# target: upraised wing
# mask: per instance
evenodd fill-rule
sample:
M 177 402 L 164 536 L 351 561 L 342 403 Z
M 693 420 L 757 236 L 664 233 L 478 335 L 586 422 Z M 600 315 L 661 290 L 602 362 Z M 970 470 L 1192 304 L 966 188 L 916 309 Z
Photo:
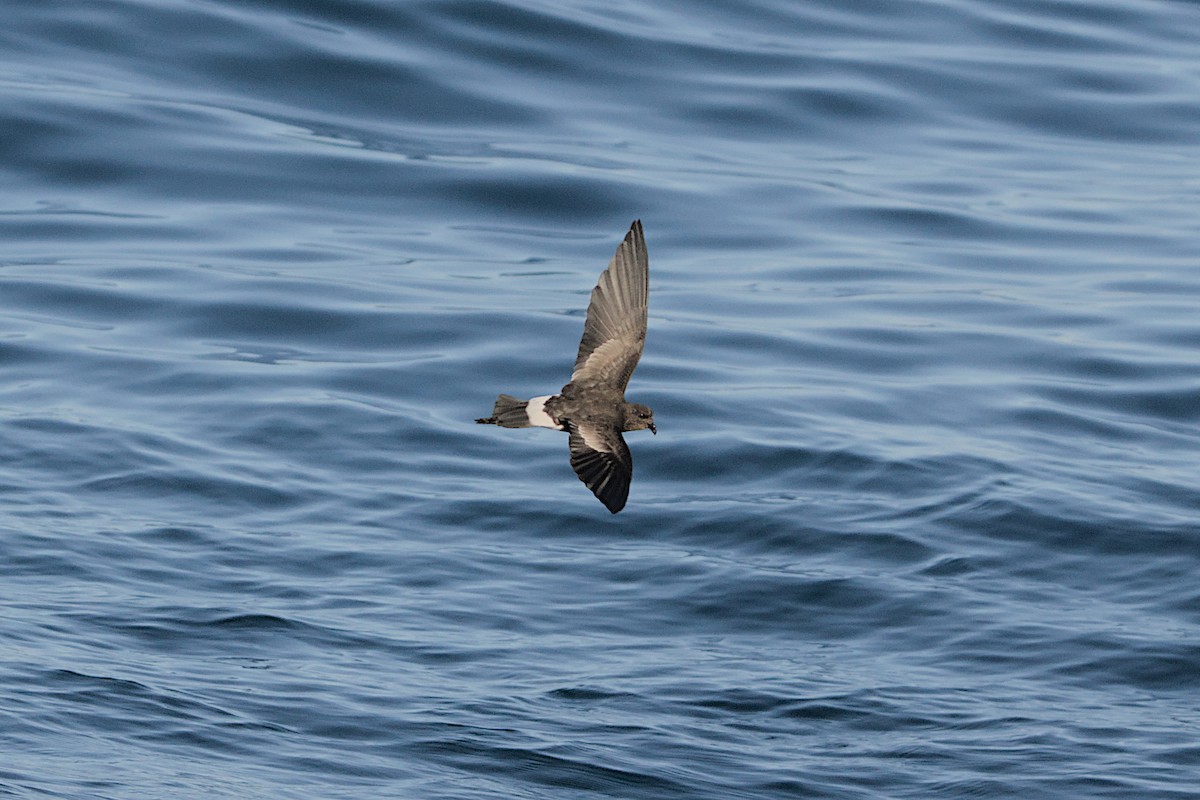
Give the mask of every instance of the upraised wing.
M 630 230 L 592 292 L 583 335 L 570 382 L 598 383 L 624 391 L 642 353 L 647 329 L 648 283 L 648 257 L 641 223 L 639 219 L 632 223 Z

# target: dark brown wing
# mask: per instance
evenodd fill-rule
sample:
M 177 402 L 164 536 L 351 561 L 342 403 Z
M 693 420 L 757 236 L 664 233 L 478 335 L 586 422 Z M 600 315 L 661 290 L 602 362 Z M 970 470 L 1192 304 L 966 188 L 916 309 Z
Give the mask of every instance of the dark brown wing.
M 626 505 L 632 474 L 632 456 L 619 431 L 602 428 L 586 423 L 580 425 L 568 423 L 571 465 L 580 479 L 614 515 Z
M 640 221 L 634 221 L 624 240 L 592 292 L 583 335 L 571 379 L 572 382 L 597 383 L 624 391 L 642 353 L 647 327 L 648 283 L 648 257 Z

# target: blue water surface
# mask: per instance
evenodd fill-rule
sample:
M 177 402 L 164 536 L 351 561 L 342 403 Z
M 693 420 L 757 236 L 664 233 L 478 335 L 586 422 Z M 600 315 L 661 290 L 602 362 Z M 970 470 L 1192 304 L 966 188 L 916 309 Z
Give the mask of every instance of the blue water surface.
M 109 0 L 9 4 L 0 34 L 0 797 L 36 798 L 536 798 L 871 798 L 1194 798 L 1200 796 L 1200 61 L 1200 6 L 1163 0 L 611 2 Z M 651 260 L 650 336 L 628 397 L 654 406 L 660 435 L 629 434 L 636 470 L 628 508 L 612 517 L 571 473 L 564 435 L 476 426 L 497 395 L 554 393 L 569 377 L 590 289 L 633 219 L 644 221 Z

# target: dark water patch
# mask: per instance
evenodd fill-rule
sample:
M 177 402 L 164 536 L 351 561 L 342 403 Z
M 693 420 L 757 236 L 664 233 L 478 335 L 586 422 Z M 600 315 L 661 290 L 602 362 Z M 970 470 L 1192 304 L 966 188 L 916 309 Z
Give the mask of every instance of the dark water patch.
M 1157 643 L 1146 644 L 1110 636 L 1085 639 L 1076 643 L 1080 653 L 1090 653 L 1091 657 L 1061 668 L 1063 672 L 1075 680 L 1084 681 L 1096 680 L 1097 676 L 1145 691 L 1174 693 L 1194 691 L 1197 680 L 1193 666 L 1197 654 L 1194 646 L 1180 642 L 1172 646 Z
M 560 790 L 574 790 L 603 793 L 622 792 L 651 792 L 664 797 L 692 797 L 691 788 L 684 783 L 635 770 L 577 760 L 561 755 L 529 749 L 504 747 L 467 740 L 450 740 L 425 743 L 421 748 L 422 753 L 443 763 L 470 772 L 492 773 L 498 769 L 515 770 L 523 781 Z

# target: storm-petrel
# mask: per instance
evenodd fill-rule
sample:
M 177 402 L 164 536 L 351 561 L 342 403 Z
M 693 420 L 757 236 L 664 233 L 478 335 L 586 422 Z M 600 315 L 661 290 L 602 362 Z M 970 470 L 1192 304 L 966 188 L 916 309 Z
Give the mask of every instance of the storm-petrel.
M 582 338 L 571 378 L 558 395 L 541 396 L 524 401 L 506 394 L 499 395 L 491 417 L 476 419 L 477 423 L 498 425 L 505 428 L 545 427 L 569 432 L 570 463 L 580 479 L 614 515 L 626 505 L 632 473 L 632 458 L 621 432 L 649 429 L 656 434 L 652 409 L 642 404 L 625 402 L 624 392 L 641 355 L 647 331 L 648 260 L 641 222 L 635 221 L 592 292 Z

